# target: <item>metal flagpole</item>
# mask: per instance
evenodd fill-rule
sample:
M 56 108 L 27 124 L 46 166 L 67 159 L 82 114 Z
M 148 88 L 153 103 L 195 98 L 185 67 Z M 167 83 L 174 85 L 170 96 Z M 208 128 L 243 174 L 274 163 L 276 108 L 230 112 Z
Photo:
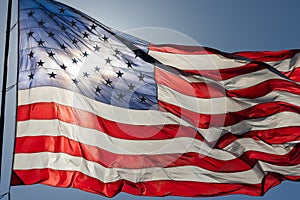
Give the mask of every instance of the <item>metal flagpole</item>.
M 7 73 L 9 56 L 10 38 L 11 15 L 12 13 L 12 0 L 8 0 L 7 20 L 6 28 L 6 32 L 5 51 L 4 56 L 3 75 L 2 86 L 1 107 L 0 126 L 0 146 L 1 144 L 0 151 L 0 184 L 1 182 L 2 162 L 3 142 L 5 122 L 5 109 L 6 97 L 7 77 Z

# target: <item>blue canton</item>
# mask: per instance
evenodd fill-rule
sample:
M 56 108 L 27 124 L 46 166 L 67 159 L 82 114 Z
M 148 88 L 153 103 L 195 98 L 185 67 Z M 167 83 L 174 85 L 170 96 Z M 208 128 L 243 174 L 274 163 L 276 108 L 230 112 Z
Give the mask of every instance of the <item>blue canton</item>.
M 20 20 L 22 21 L 20 29 L 20 49 L 19 90 L 45 86 L 61 88 L 75 92 L 104 103 L 120 107 L 140 110 L 153 109 L 157 109 L 157 87 L 154 76 L 154 66 L 140 57 L 139 53 L 147 50 L 148 43 L 139 39 L 135 38 L 114 30 L 98 22 L 84 14 L 68 6 L 60 4 L 54 1 L 36 0 L 35 2 L 23 0 L 20 0 Z

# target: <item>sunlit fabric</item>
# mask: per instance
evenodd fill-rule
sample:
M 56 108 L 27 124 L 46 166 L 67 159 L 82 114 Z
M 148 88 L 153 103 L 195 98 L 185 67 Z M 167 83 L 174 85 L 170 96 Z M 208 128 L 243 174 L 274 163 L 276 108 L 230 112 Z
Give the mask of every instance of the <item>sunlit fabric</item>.
M 234 194 L 261 195 L 284 180 L 300 181 L 300 106 L 300 69 L 300 50 L 287 50 L 276 52 L 249 52 L 227 53 L 210 48 L 167 44 L 161 45 L 152 44 L 108 27 L 83 13 L 68 6 L 51 0 L 19 0 L 19 44 L 18 109 L 16 139 L 12 180 L 12 185 L 43 184 L 60 187 L 71 187 L 111 197 L 121 192 L 146 196 L 212 196 Z

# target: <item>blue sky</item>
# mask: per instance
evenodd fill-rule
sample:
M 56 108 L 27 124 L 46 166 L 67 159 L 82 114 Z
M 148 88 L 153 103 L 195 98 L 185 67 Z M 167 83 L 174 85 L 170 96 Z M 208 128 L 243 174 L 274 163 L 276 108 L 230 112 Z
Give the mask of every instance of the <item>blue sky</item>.
M 59 0 L 86 13 L 101 22 L 116 29 L 138 35 L 144 39 L 154 42 L 198 44 L 215 48 L 226 52 L 265 50 L 276 50 L 300 48 L 300 30 L 299 13 L 300 1 L 294 0 L 277 1 L 273 0 L 254 0 L 250 1 L 232 0 L 191 0 L 187 1 L 181 0 L 150 0 Z M 84 199 L 97 200 L 107 198 L 73 189 L 62 189 L 36 185 L 37 186 L 17 187 L 12 188 L 12 200 L 19 200 L 40 199 L 47 200 L 71 199 L 75 200 Z M 5 192 L 8 182 L 12 144 L 14 109 L 14 103 L 9 103 L 7 110 L 7 117 L 6 138 L 3 180 L 1 186 L 1 193 Z M 285 198 L 298 200 L 300 196 L 299 183 L 285 182 L 272 189 L 263 197 L 258 198 L 264 200 L 268 199 L 277 200 Z M 1 0 L 0 5 L 2 16 L 0 20 L 0 44 L 1 48 L 0 61 L 2 68 L 4 50 L 5 28 L 5 12 L 7 0 Z M 10 75 L 9 86 L 14 83 L 16 63 L 16 28 L 12 33 L 12 49 L 10 59 Z M 133 199 L 158 200 L 163 198 L 137 197 L 126 194 L 121 194 L 112 199 L 119 200 Z M 221 200 L 243 199 L 244 200 L 257 199 L 257 197 L 250 197 L 242 195 L 235 195 L 226 197 L 208 198 L 210 200 L 216 199 Z M 9 102 L 14 102 L 14 89 L 8 93 Z M 174 197 L 167 197 L 166 199 L 186 200 L 192 198 Z M 16 22 L 17 11 L 15 6 L 13 18 L 13 23 Z M 17 0 L 13 0 L 16 6 Z

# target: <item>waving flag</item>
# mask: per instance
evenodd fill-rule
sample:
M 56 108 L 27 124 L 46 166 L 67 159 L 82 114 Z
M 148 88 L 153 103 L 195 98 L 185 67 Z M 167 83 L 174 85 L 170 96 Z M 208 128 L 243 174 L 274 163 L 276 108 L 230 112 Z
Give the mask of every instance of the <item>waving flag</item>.
M 137 195 L 160 196 L 172 195 L 183 196 L 211 196 L 231 194 L 263 195 L 267 190 L 285 180 L 300 181 L 300 97 L 299 75 L 300 57 L 300 50 L 290 50 L 275 52 L 251 52 L 225 53 L 209 48 L 174 45 L 155 45 L 110 28 L 83 13 L 68 6 L 51 0 L 19 0 L 19 56 L 18 105 L 17 128 L 12 181 L 12 185 L 29 185 L 37 183 L 60 187 L 71 187 L 111 197 L 120 192 L 125 192 Z

